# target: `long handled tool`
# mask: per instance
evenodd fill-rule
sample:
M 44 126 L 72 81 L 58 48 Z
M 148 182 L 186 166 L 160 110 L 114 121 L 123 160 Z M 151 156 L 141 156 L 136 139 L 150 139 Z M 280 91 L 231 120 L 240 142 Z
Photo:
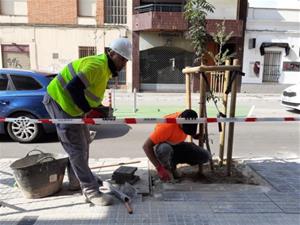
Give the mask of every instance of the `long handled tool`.
M 125 193 L 120 190 L 119 190 L 113 186 L 110 182 L 106 181 L 104 181 L 103 184 L 104 187 L 106 188 L 114 195 L 123 202 L 124 202 L 126 208 L 129 214 L 132 214 L 133 212 L 133 210 L 130 204 L 131 200 L 131 197 Z
M 113 164 L 98 166 L 90 167 L 90 169 L 98 169 L 108 167 L 118 166 L 130 164 L 140 163 L 142 161 L 133 161 L 129 162 L 124 162 Z

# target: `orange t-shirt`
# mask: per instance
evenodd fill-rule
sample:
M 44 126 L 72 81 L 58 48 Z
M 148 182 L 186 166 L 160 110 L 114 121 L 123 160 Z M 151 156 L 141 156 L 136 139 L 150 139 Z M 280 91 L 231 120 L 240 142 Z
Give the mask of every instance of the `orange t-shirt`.
M 174 145 L 184 141 L 185 140 L 187 136 L 182 130 L 179 126 L 179 124 L 163 123 L 158 123 L 155 127 L 154 131 L 150 134 L 150 138 L 151 140 L 155 145 L 163 142 L 167 142 Z M 182 113 L 178 112 L 177 112 L 172 114 L 165 116 L 165 118 L 176 118 Z

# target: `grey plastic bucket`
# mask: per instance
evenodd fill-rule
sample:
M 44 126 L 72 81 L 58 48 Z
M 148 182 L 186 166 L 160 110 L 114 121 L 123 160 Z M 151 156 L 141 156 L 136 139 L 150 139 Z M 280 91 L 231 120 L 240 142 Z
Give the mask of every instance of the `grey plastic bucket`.
M 56 158 L 54 154 L 49 153 L 45 153 L 39 150 L 33 150 L 29 151 L 25 157 L 15 161 L 10 166 L 13 171 L 14 176 L 18 186 L 26 198 L 39 198 L 51 195 L 55 193 L 61 189 L 66 167 L 68 163 L 68 158 Z M 29 154 L 35 151 L 39 154 Z

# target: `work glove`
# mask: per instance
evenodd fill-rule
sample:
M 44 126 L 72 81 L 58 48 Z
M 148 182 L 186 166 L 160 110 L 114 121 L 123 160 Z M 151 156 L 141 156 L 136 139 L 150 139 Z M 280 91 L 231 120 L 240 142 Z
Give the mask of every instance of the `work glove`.
M 167 181 L 171 180 L 171 177 L 169 172 L 160 164 L 157 168 L 156 166 L 156 169 L 158 173 L 159 178 L 163 181 Z
M 85 116 L 85 118 L 103 118 L 103 113 L 96 108 L 94 108 L 88 112 Z
M 110 115 L 112 111 L 112 108 L 108 106 L 106 106 L 100 105 L 100 106 L 96 108 L 92 108 L 85 116 L 85 118 L 112 118 L 112 115 Z

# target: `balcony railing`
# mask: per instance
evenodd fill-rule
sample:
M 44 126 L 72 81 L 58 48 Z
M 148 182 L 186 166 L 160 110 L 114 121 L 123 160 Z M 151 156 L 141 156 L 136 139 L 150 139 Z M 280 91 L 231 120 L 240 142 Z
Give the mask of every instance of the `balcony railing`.
M 183 12 L 184 10 L 184 5 L 178 4 L 149 4 L 140 6 L 134 8 L 137 12 L 138 13 L 153 12 L 151 11 L 162 12 Z

